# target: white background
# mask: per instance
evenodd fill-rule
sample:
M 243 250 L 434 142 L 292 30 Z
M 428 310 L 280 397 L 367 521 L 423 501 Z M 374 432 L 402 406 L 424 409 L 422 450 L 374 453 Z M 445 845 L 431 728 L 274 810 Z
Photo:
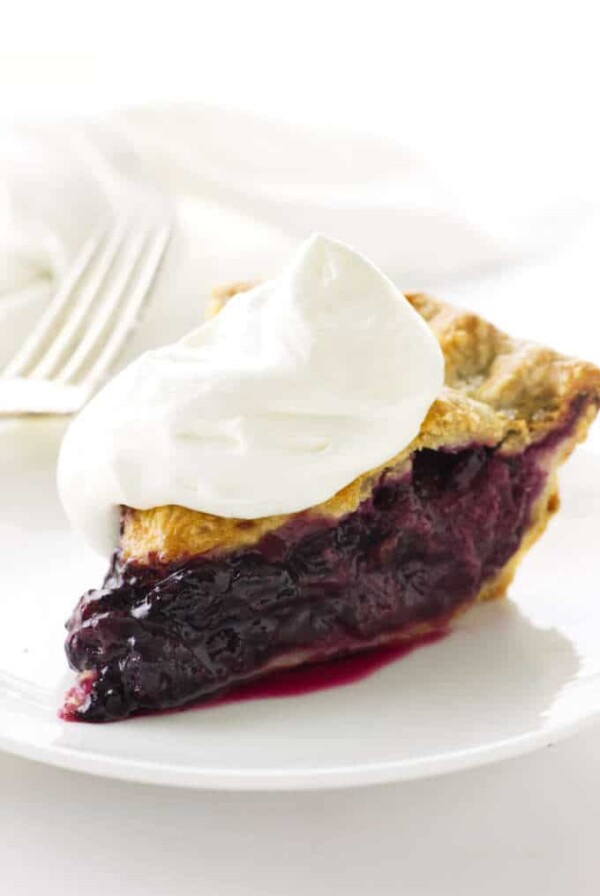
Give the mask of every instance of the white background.
M 0 114 L 4 117 L 98 111 L 122 103 L 197 99 L 257 111 L 289 120 L 343 125 L 392 135 L 426 155 L 469 206 L 496 215 L 516 202 L 541 206 L 547 196 L 598 200 L 600 145 L 598 130 L 598 35 L 592 3 L 513 2 L 491 3 L 274 2 L 214 2 L 13 3 L 3 8 L 0 32 Z M 55 893 L 175 896 L 179 894 L 289 896 L 299 893 L 453 896 L 467 894 L 596 895 L 600 873 L 599 827 L 600 731 L 597 727 L 570 742 L 529 757 L 446 778 L 350 792 L 273 796 L 191 793 L 89 779 L 7 757 L 0 757 L 0 887 L 9 896 Z M 489 309 L 507 325 L 521 313 L 527 336 L 556 337 L 563 347 L 600 359 L 597 343 L 598 299 L 597 242 L 591 230 L 580 252 L 568 250 L 539 270 L 512 273 L 490 288 Z
M 0 36 L 0 109 L 3 115 L 87 111 L 151 100 L 206 100 L 311 123 L 343 124 L 393 135 L 430 156 L 474 202 L 526 190 L 537 196 L 556 189 L 597 194 L 600 184 L 597 172 L 600 143 L 597 120 L 598 52 L 594 4 L 585 0 L 567 2 L 507 0 L 501 3 L 463 2 L 383 2 L 379 0 L 305 0 L 301 3 L 260 0 L 117 2 L 110 0 L 91 7 L 79 2 L 22 0 L 4 8 Z

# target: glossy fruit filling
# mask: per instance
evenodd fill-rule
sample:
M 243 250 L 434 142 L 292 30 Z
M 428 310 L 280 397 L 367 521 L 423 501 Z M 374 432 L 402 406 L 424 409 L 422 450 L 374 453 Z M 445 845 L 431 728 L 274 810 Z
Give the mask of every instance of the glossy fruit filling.
M 84 673 L 65 706 L 64 717 L 96 722 L 120 719 L 138 713 L 174 707 L 216 695 L 279 664 L 309 662 L 360 651 L 394 637 L 415 624 L 447 619 L 459 606 L 475 598 L 485 581 L 492 579 L 518 547 L 545 478 L 540 461 L 548 446 L 542 443 L 515 457 L 503 456 L 487 446 L 472 446 L 456 452 L 421 450 L 413 456 L 411 470 L 400 477 L 384 471 L 369 498 L 342 519 L 326 520 L 302 512 L 252 546 L 228 553 L 215 552 L 170 565 L 147 567 L 131 562 L 123 563 L 117 553 L 102 588 L 84 594 L 68 623 L 67 656 L 73 668 Z

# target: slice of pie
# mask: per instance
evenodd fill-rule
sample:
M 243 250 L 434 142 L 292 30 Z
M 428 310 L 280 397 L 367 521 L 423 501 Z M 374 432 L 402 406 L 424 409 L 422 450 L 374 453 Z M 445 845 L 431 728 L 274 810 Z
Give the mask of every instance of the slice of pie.
M 436 333 L 446 360 L 446 386 L 430 410 L 415 441 L 386 464 L 366 472 L 326 502 L 298 513 L 250 520 L 218 517 L 174 505 L 144 510 L 122 507 L 120 544 L 102 588 L 85 593 L 68 623 L 67 656 L 79 682 L 67 695 L 63 716 L 98 723 L 199 701 L 276 669 L 313 663 L 417 637 L 440 628 L 474 602 L 503 596 L 525 551 L 535 542 L 558 507 L 557 468 L 585 436 L 600 404 L 600 369 L 537 345 L 514 340 L 480 318 L 423 295 L 411 295 L 409 301 Z M 238 284 L 214 295 L 214 310 L 248 285 Z

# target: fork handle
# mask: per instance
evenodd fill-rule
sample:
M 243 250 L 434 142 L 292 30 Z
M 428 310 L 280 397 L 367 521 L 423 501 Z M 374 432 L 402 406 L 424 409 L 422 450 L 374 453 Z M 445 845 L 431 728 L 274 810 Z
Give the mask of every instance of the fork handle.
M 22 416 L 26 414 L 41 414 L 68 415 L 74 413 L 82 407 L 88 397 L 85 390 L 80 387 L 69 385 L 65 385 L 45 380 L 38 380 L 27 378 L 0 378 L 0 417 Z

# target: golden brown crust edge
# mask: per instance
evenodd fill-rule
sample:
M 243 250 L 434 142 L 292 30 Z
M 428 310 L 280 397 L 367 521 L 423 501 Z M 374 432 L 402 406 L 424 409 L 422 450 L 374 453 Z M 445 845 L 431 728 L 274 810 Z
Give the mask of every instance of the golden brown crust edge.
M 500 445 L 504 453 L 516 453 L 539 440 L 566 421 L 577 399 L 582 403 L 576 430 L 561 452 L 556 465 L 584 438 L 600 404 L 600 370 L 590 363 L 566 357 L 534 343 L 513 339 L 480 317 L 422 294 L 408 295 L 409 301 L 437 334 L 446 362 L 446 385 L 439 399 L 434 402 L 415 441 L 383 466 L 363 474 L 324 503 L 311 509 L 310 513 L 335 518 L 355 510 L 385 466 L 401 473 L 413 452 L 421 448 L 435 448 L 473 443 Z M 144 510 L 123 509 L 121 549 L 123 557 L 141 563 L 170 562 L 217 548 L 229 550 L 256 543 L 261 536 L 283 524 L 291 514 L 248 520 L 219 517 L 171 505 Z M 239 283 L 214 291 L 208 313 L 215 314 L 226 301 L 254 284 Z M 522 547 L 509 565 L 514 572 L 522 554 L 532 542 L 531 532 L 544 529 L 550 512 L 541 510 L 534 520 Z M 552 496 L 556 497 L 556 470 L 551 471 Z M 549 504 L 547 489 L 536 507 Z M 512 573 L 500 589 L 505 590 Z

